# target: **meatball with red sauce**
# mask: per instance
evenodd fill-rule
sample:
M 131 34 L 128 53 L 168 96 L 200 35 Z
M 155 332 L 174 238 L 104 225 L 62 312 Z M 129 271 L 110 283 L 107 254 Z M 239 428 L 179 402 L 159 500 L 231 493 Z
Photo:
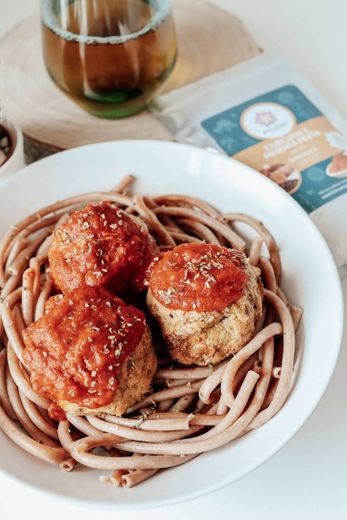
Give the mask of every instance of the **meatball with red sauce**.
M 127 290 L 140 291 L 144 290 L 146 273 L 148 267 L 158 251 L 155 241 L 144 228 L 134 218 L 129 216 L 123 211 L 105 202 L 98 205 L 88 205 L 83 209 L 72 213 L 68 221 L 55 231 L 49 254 L 50 274 L 56 285 L 64 294 L 84 286 L 106 286 L 117 292 L 121 293 Z
M 169 251 L 156 263 L 152 266 L 147 297 L 147 304 L 153 316 L 157 319 L 173 359 L 187 365 L 194 364 L 202 366 L 217 363 L 240 350 L 253 336 L 256 323 L 262 314 L 263 288 L 260 279 L 260 270 L 250 265 L 246 256 L 239 251 L 212 244 L 182 244 Z
M 36 322 L 30 325 L 23 333 L 25 344 L 23 358 L 30 371 L 30 379 L 33 389 L 39 394 L 50 399 L 65 411 L 77 415 L 106 413 L 120 415 L 130 406 L 142 398 L 149 389 L 156 370 L 157 362 L 152 343 L 150 331 L 146 323 L 144 314 L 134 307 L 127 305 L 120 299 L 102 288 L 88 288 L 79 289 L 68 295 L 51 296 L 46 305 L 45 314 Z M 57 408 L 53 404 L 52 411 Z

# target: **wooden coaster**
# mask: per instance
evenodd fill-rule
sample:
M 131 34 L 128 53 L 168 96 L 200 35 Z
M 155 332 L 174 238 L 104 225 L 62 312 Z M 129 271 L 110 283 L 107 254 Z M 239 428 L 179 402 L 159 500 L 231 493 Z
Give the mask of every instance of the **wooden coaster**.
M 50 79 L 43 64 L 40 35 L 40 21 L 38 15 L 26 19 L 12 29 L 3 39 L 0 44 L 0 53 L 2 57 L 0 97 L 7 117 L 16 120 L 27 138 L 32 141 L 27 151 L 34 150 L 36 159 L 39 154 L 42 143 L 42 155 L 46 155 L 49 150 L 53 151 L 96 142 L 119 139 L 153 139 L 172 140 L 171 134 L 147 111 L 126 119 L 116 120 L 108 120 L 96 118 L 83 111 L 61 92 Z M 238 18 L 202 0 L 174 0 L 174 13 L 178 37 L 179 57 L 173 74 L 165 86 L 165 92 L 184 85 L 250 58 L 259 53 L 259 49 L 248 31 Z

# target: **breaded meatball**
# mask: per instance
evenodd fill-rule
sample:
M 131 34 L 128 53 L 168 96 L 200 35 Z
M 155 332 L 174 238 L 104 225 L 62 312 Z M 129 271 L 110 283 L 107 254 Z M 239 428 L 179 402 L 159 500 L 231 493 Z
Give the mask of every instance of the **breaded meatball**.
M 144 289 L 144 282 L 147 268 L 158 252 L 156 244 L 145 228 L 123 211 L 105 202 L 98 205 L 88 205 L 83 209 L 72 213 L 68 221 L 55 231 L 49 254 L 50 274 L 56 285 L 64 294 L 81 287 L 88 286 L 94 287 L 103 286 L 111 288 L 118 294 L 128 290 L 140 291 Z
M 218 363 L 227 357 L 239 351 L 253 336 L 256 322 L 262 315 L 263 288 L 260 279 L 260 270 L 251 266 L 244 254 L 232 249 L 210 244 L 183 244 L 164 254 L 163 258 L 152 266 L 147 297 L 147 304 L 152 314 L 157 320 L 173 358 L 183 364 L 188 365 L 194 364 L 202 366 Z
M 102 413 L 121 415 L 125 410 L 143 397 L 150 387 L 157 365 L 150 332 L 142 312 L 134 307 L 126 305 L 122 300 L 101 288 L 87 288 L 79 289 L 68 295 L 53 296 L 47 301 L 45 313 L 39 320 L 28 327 L 23 333 L 25 344 L 23 358 L 30 371 L 30 379 L 33 389 L 41 395 L 50 399 L 64 410 L 77 415 L 98 415 Z

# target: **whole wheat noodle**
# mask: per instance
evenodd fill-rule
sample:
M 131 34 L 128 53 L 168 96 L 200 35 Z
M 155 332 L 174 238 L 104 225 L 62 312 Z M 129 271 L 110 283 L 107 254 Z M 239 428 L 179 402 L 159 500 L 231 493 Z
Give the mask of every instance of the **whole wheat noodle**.
M 113 471 L 111 476 L 101 478 L 117 486 L 132 487 L 159 473 L 162 469 L 184 464 L 199 454 L 221 446 L 268 421 L 283 406 L 293 383 L 293 369 L 295 349 L 295 334 L 302 312 L 298 307 L 290 306 L 283 291 L 279 286 L 281 275 L 281 260 L 276 242 L 264 225 L 253 217 L 237 213 L 223 214 L 206 202 L 193 197 L 175 194 L 151 197 L 128 193 L 135 178 L 128 174 L 111 192 L 86 193 L 55 203 L 23 219 L 6 234 L 0 246 L 0 335 L 3 345 L 0 355 L 0 427 L 9 438 L 25 451 L 43 460 L 56 464 L 64 471 L 71 471 L 79 463 L 91 468 Z M 45 304 L 53 289 L 48 273 L 48 254 L 53 230 L 67 220 L 71 212 L 88 204 L 108 201 L 142 219 L 163 250 L 185 242 L 207 241 L 240 249 L 248 254 L 251 264 L 261 269 L 265 291 L 263 319 L 257 324 L 254 338 L 237 354 L 214 367 L 175 367 L 168 358 L 159 359 L 158 368 L 153 384 L 158 387 L 140 402 L 129 408 L 125 416 L 79 417 L 67 414 L 66 420 L 56 423 L 49 418 L 46 411 L 51 402 L 32 390 L 28 372 L 22 361 L 23 344 L 22 329 L 42 316 Z M 257 235 L 251 243 L 232 226 L 239 222 L 251 226 Z M 273 365 L 279 343 L 283 352 L 279 364 Z M 94 447 L 104 448 L 104 454 L 94 454 Z

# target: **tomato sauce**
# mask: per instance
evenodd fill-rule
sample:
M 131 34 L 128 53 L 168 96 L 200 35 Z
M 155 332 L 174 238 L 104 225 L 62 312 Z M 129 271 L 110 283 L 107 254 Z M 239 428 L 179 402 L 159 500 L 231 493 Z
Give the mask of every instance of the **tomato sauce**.
M 51 248 L 49 253 L 50 271 L 52 277 L 59 289 L 63 292 L 68 292 L 83 286 L 109 286 L 116 292 L 122 292 L 127 289 L 140 291 L 144 289 L 146 269 L 158 252 L 155 242 L 146 231 L 123 211 L 105 202 L 95 206 L 89 205 L 81 210 L 72 213 L 68 221 L 55 231 Z
M 109 404 L 118 388 L 120 370 L 125 360 L 135 349 L 142 337 L 145 327 L 145 318 L 143 312 L 127 304 L 104 289 L 83 288 L 65 296 L 59 295 L 49 299 L 44 316 L 27 328 L 23 334 L 26 347 L 23 354 L 24 360 L 31 372 L 30 380 L 34 390 L 56 403 L 67 401 L 83 407 L 96 408 Z M 52 409 L 53 416 L 57 410 Z
M 56 421 L 58 422 L 66 420 L 66 414 L 62 408 L 58 405 L 56 403 L 52 402 L 49 407 L 48 410 L 48 414 L 51 419 Z
M 156 299 L 166 307 L 170 309 L 203 311 L 220 311 L 240 298 L 248 280 L 248 276 L 244 269 L 246 257 L 238 251 L 211 244 L 193 244 L 183 244 L 166 253 L 159 261 L 152 266 L 149 286 Z

